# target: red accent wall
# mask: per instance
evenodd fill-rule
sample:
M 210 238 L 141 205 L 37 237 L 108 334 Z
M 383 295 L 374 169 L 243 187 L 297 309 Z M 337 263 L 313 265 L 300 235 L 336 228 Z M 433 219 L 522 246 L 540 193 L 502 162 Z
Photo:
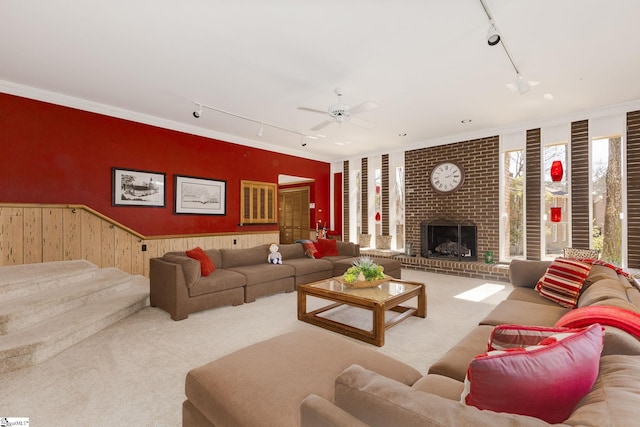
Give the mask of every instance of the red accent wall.
M 84 204 L 146 236 L 179 234 L 278 230 L 277 225 L 238 226 L 240 205 L 239 194 L 241 180 L 277 182 L 278 174 L 308 177 L 316 180 L 312 185 L 316 207 L 328 212 L 330 205 L 330 164 L 193 135 L 6 94 L 0 94 L 0 202 L 19 203 Z M 112 206 L 112 170 L 114 166 L 124 168 L 166 173 L 166 204 L 165 208 Z M 174 174 L 206 178 L 226 180 L 227 185 L 226 216 L 174 214 Z

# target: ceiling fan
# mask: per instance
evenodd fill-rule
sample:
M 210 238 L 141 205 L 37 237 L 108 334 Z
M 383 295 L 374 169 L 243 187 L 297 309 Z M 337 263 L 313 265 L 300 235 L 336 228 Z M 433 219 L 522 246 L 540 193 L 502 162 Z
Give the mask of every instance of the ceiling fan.
M 347 121 L 358 126 L 368 128 L 372 128 L 376 126 L 376 124 L 370 121 L 355 117 L 353 115 L 373 110 L 379 106 L 374 101 L 366 101 L 354 107 L 352 107 L 342 102 L 342 98 L 343 94 L 342 89 L 338 88 L 334 91 L 338 97 L 338 102 L 328 107 L 328 110 L 322 110 L 305 107 L 298 107 L 299 110 L 307 111 L 329 115 L 331 118 L 311 128 L 311 130 L 317 131 L 333 123 L 337 123 L 340 124 Z

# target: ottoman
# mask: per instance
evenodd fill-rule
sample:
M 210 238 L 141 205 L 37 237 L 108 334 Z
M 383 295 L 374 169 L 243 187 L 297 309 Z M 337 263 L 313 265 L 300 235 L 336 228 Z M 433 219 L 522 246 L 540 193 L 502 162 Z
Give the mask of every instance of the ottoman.
M 408 385 L 414 383 L 423 376 L 412 367 L 379 352 L 365 345 L 310 326 L 306 328 L 275 337 L 244 348 L 205 365 L 192 370 L 186 375 L 185 390 L 187 398 L 183 404 L 183 427 L 222 426 L 229 427 L 246 426 L 275 427 L 300 426 L 300 404 L 309 394 L 316 394 L 332 402 L 334 394 L 334 381 L 341 372 L 354 363 Z

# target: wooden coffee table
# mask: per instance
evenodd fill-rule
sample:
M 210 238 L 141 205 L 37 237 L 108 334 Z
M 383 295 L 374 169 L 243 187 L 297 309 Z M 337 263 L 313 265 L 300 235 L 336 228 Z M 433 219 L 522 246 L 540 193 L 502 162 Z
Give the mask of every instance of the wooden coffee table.
M 298 319 L 305 322 L 379 346 L 383 346 L 385 330 L 395 325 L 410 316 L 426 317 L 426 286 L 422 283 L 406 281 L 391 278 L 374 288 L 354 288 L 342 283 L 338 278 L 334 278 L 297 286 L 298 298 Z M 336 321 L 319 315 L 343 305 L 347 305 L 369 310 L 373 313 L 373 330 L 367 330 Z M 333 301 L 334 303 L 312 311 L 307 312 L 307 295 Z M 399 305 L 417 296 L 417 308 Z M 385 322 L 385 310 L 391 310 L 400 314 Z

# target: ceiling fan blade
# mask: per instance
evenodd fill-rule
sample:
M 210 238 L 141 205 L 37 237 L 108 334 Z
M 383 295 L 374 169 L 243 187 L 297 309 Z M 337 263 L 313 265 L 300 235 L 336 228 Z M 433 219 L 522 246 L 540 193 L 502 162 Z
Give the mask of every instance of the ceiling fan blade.
M 351 123 L 357 126 L 369 129 L 375 128 L 376 127 L 376 123 L 356 117 L 350 117 L 352 118 L 348 121 Z
M 311 128 L 310 130 L 316 131 L 322 129 L 327 126 L 335 122 L 333 121 L 335 120 L 327 120 Z
M 366 101 L 354 107 L 353 107 L 349 110 L 351 114 L 357 114 L 363 112 L 370 111 L 374 109 L 378 108 L 378 106 L 375 102 L 371 101 Z
M 297 107 L 298 110 L 300 110 L 312 112 L 324 114 L 328 114 L 326 110 L 320 110 L 312 108 L 304 107 Z

